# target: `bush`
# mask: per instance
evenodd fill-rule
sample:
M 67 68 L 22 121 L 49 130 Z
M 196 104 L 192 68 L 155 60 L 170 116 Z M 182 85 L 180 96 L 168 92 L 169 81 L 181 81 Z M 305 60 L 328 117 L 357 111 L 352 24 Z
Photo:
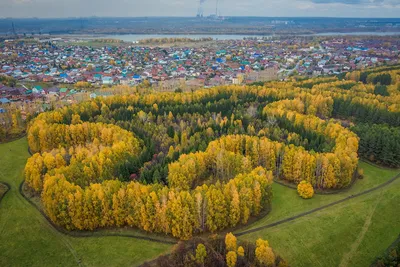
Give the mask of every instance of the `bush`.
M 358 179 L 363 179 L 364 177 L 364 170 L 362 168 L 358 168 L 357 171 L 357 175 Z
M 314 194 L 314 190 L 312 186 L 309 182 L 305 181 L 301 181 L 298 185 L 297 187 L 297 191 L 300 196 L 305 199 L 307 199 L 312 198 L 312 197 Z

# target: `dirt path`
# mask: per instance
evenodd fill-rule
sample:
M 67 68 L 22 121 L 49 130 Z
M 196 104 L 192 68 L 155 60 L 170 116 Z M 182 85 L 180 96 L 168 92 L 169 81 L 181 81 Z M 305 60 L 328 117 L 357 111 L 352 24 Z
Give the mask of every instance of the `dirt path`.
M 389 185 L 395 181 L 400 178 L 400 173 L 399 173 L 392 178 L 385 182 L 375 187 L 356 194 L 354 195 L 349 196 L 337 201 L 335 201 L 326 205 L 316 208 L 306 212 L 301 213 L 297 215 L 281 220 L 259 227 L 240 232 L 235 233 L 236 236 L 240 236 L 251 233 L 259 231 L 264 229 L 273 227 L 287 222 L 296 220 L 297 219 L 316 212 L 329 208 L 336 205 L 350 200 L 367 194 L 378 190 Z
M 10 188 L 11 188 L 9 184 L 4 182 L 0 182 L 0 184 L 6 188 L 6 190 L 4 192 L 0 197 L 0 205 L 1 207 L 1 202 L 2 200 L 10 190 Z M 0 235 L 4 230 L 4 224 L 1 224 L 0 227 Z M 7 216 L 7 214 L 3 215 L 1 216 Z
M 382 192 L 381 192 L 378 197 L 375 204 L 368 215 L 362 228 L 357 238 L 353 243 L 350 250 L 344 255 L 339 266 L 340 267 L 347 267 L 354 254 L 355 254 L 359 246 L 363 240 L 365 235 L 368 230 L 370 225 L 377 206 L 379 203 L 381 198 Z

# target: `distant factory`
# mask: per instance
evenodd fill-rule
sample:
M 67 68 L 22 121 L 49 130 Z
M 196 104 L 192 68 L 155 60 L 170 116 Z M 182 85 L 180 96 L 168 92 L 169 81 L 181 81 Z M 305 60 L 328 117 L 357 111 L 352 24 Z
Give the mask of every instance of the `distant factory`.
M 199 18 L 204 18 L 210 20 L 224 20 L 223 16 L 221 16 L 221 13 L 218 6 L 219 2 L 219 0 L 216 0 L 215 5 L 215 13 L 208 16 L 204 16 L 204 2 L 205 4 L 206 0 L 199 0 L 199 4 L 197 13 L 196 17 Z

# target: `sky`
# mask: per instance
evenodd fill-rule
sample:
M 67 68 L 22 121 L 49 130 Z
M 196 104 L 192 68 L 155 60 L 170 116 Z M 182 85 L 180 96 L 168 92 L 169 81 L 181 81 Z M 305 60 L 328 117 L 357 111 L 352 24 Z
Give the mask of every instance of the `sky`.
M 35 17 L 40 18 L 79 17 L 99 16 L 100 17 L 130 17 L 153 16 L 181 16 L 188 17 L 196 15 L 200 0 L 0 0 L 0 18 L 6 18 L 10 17 L 17 18 Z M 219 0 L 219 5 L 220 15 L 225 16 L 255 16 L 278 17 L 386 17 L 396 18 L 400 17 L 400 0 Z M 215 14 L 216 0 L 202 0 L 204 15 Z

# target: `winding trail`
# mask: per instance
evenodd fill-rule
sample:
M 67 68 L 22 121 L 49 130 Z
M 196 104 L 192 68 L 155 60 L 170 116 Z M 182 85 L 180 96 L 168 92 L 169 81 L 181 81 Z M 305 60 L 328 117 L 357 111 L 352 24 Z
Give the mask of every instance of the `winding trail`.
M 69 232 L 59 227 L 53 223 L 51 221 L 42 210 L 38 208 L 34 202 L 24 194 L 22 189 L 23 181 L 19 187 L 19 194 L 43 216 L 54 230 L 60 234 L 78 238 L 83 237 L 96 237 L 113 236 L 131 238 L 140 239 L 155 242 L 166 244 L 176 244 L 176 241 L 163 240 L 155 238 L 135 235 L 133 234 L 100 233 L 101 230 L 92 232 L 87 231 L 77 232 Z M 293 221 L 297 219 L 316 212 L 327 209 L 336 205 L 381 189 L 389 185 L 400 178 L 400 173 L 385 182 L 377 186 L 358 193 L 319 207 L 299 214 L 294 216 L 290 217 L 259 227 L 235 233 L 236 236 L 242 236 L 251 233 L 257 232 L 264 229 L 269 228 L 288 222 Z M 374 208 L 366 221 L 362 231 L 352 247 L 352 250 L 357 248 L 367 230 L 375 208 Z M 67 247 L 71 250 L 71 252 L 77 261 L 79 265 L 81 264 L 78 255 L 73 250 L 72 246 L 63 238 L 63 241 Z M 347 265 L 347 264 L 344 258 L 342 267 Z M 9 190 L 12 188 L 8 185 Z
M 10 190 L 11 188 L 11 187 L 8 183 L 4 182 L 0 182 L 0 185 L 4 186 L 6 189 L 2 195 L 0 197 L 0 205 L 1 207 L 1 202 L 2 200 Z M 0 235 L 4 230 L 4 224 L 3 224 L 1 225 L 0 226 Z M 1 175 L 3 175 L 2 173 Z
M 327 209 L 333 206 L 370 193 L 378 190 L 389 185 L 395 181 L 400 178 L 400 173 L 383 183 L 377 186 L 358 193 L 333 202 L 300 214 L 277 221 L 263 226 L 235 233 L 236 236 L 240 236 L 276 226 L 288 222 L 293 221 L 297 219 L 316 212 Z M 114 236 L 132 238 L 140 239 L 155 242 L 166 244 L 176 244 L 176 242 L 163 240 L 158 239 L 149 237 L 133 235 L 129 234 L 107 234 L 103 233 L 95 235 L 91 232 L 83 231 L 85 232 L 69 232 L 59 227 L 53 223 L 51 221 L 44 212 L 37 207 L 28 197 L 24 195 L 22 188 L 23 182 L 20 185 L 19 192 L 21 196 L 44 216 L 49 223 L 54 229 L 63 234 L 74 237 L 91 237 Z
M 395 181 L 400 178 L 400 173 L 399 173 L 387 181 L 375 187 L 366 190 L 361 192 L 344 198 L 311 210 L 306 212 L 301 213 L 297 215 L 290 217 L 259 227 L 235 233 L 236 236 L 241 236 L 247 234 L 256 232 L 264 229 L 269 228 L 288 222 L 293 221 L 297 219 L 305 216 L 331 207 L 341 203 L 346 202 L 350 200 L 367 194 L 378 190 L 389 185 Z
M 359 246 L 363 240 L 365 235 L 367 232 L 371 223 L 373 215 L 374 215 L 376 208 L 380 201 L 381 200 L 382 192 L 381 192 L 378 197 L 375 204 L 367 216 L 365 220 L 365 222 L 359 234 L 356 239 L 351 246 L 350 251 L 349 251 L 343 256 L 340 264 L 339 267 L 345 267 L 349 266 L 349 263 L 353 256 L 356 252 Z

